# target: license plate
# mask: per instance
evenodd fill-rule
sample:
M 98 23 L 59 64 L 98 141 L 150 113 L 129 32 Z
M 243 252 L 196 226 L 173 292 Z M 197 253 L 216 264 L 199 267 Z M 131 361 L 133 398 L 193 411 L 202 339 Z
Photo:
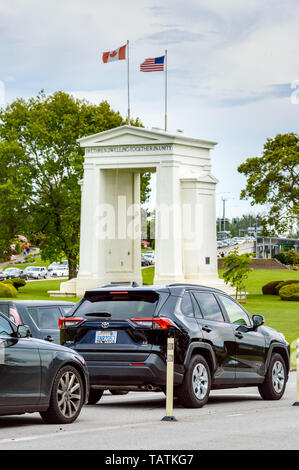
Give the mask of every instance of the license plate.
M 117 341 L 117 331 L 96 331 L 95 343 L 98 344 L 115 344 Z

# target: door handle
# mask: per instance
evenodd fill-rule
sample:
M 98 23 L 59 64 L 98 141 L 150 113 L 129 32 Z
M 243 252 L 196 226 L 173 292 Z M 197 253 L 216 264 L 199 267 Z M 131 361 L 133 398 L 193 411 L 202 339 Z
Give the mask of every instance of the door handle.
M 208 326 L 203 326 L 202 329 L 204 331 L 208 332 L 208 333 L 212 331 L 212 330 L 213 329 Z
M 237 338 L 242 339 L 244 337 L 242 333 L 238 332 L 236 332 L 235 335 Z

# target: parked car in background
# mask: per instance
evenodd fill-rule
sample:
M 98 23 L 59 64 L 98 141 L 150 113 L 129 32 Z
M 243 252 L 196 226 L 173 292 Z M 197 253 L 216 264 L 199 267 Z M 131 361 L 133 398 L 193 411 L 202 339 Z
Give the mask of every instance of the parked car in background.
M 3 271 L 3 275 L 4 279 L 10 279 L 20 277 L 21 273 L 22 275 L 22 270 L 21 270 L 18 268 L 8 268 Z
M 64 317 L 71 312 L 72 309 L 75 304 L 73 302 L 57 301 L 33 301 L 9 300 L 5 301 L 0 299 L 0 312 L 5 315 L 18 326 L 22 324 L 28 325 L 33 337 L 60 344 L 59 329 L 59 318 Z
M 142 252 L 141 257 L 141 265 L 144 266 L 150 266 L 151 264 L 150 260 L 147 257 L 146 258 Z
M 60 265 L 56 267 L 54 267 L 54 268 L 50 273 L 51 276 L 54 277 L 68 277 L 69 275 L 69 270 L 67 266 Z
M 0 415 L 7 415 L 39 412 L 44 422 L 50 424 L 69 424 L 75 421 L 79 415 L 82 407 L 88 398 L 89 382 L 88 373 L 84 359 L 79 354 L 72 350 L 55 344 L 29 337 L 30 331 L 26 325 L 17 326 L 0 312 L 0 343 L 3 353 L 0 362 Z
M 207 403 L 211 389 L 222 389 L 238 387 L 258 387 L 261 397 L 266 400 L 278 400 L 283 396 L 288 378 L 290 366 L 290 347 L 282 334 L 264 325 L 264 318 L 260 315 L 250 316 L 245 309 L 227 294 L 217 289 L 190 284 L 171 284 L 167 286 L 145 286 L 141 287 L 117 286 L 112 285 L 86 292 L 82 300 L 78 302 L 68 317 L 60 319 L 61 335 L 61 343 L 77 351 L 85 357 L 89 371 L 91 388 L 89 401 L 95 403 L 102 397 L 103 390 L 111 387 L 130 390 L 166 390 L 166 369 L 167 339 L 170 333 L 175 339 L 174 376 L 174 393 L 184 407 L 199 408 Z
M 148 261 L 150 265 L 153 265 L 155 262 L 155 253 L 151 251 L 152 252 L 148 251 L 145 253 L 143 253 L 143 258 Z
M 48 274 L 47 268 L 44 266 L 33 266 L 28 272 L 28 278 L 31 279 L 46 279 Z
M 23 269 L 19 277 L 22 279 L 27 280 L 29 279 L 29 274 L 30 270 L 34 267 L 32 266 L 27 266 L 27 267 Z
M 51 275 L 51 273 L 55 268 L 59 266 L 60 263 L 56 262 L 54 262 L 50 264 L 47 269 L 48 269 L 48 274 Z

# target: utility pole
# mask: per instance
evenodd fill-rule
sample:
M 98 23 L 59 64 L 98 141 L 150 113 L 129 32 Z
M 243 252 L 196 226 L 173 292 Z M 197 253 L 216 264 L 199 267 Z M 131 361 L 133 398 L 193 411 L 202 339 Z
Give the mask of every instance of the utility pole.
M 222 197 L 223 207 L 223 218 L 222 216 L 223 224 L 223 230 L 224 232 L 226 227 L 225 214 L 225 205 L 226 201 L 228 200 Z

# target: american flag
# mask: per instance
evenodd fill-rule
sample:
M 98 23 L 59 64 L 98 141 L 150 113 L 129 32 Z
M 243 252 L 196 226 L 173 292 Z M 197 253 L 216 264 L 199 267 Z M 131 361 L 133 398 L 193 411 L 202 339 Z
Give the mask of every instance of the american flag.
M 140 66 L 140 71 L 143 72 L 149 72 L 160 71 L 164 71 L 164 62 L 165 56 L 161 56 L 161 57 L 154 58 L 150 58 L 146 59 L 145 60 Z

